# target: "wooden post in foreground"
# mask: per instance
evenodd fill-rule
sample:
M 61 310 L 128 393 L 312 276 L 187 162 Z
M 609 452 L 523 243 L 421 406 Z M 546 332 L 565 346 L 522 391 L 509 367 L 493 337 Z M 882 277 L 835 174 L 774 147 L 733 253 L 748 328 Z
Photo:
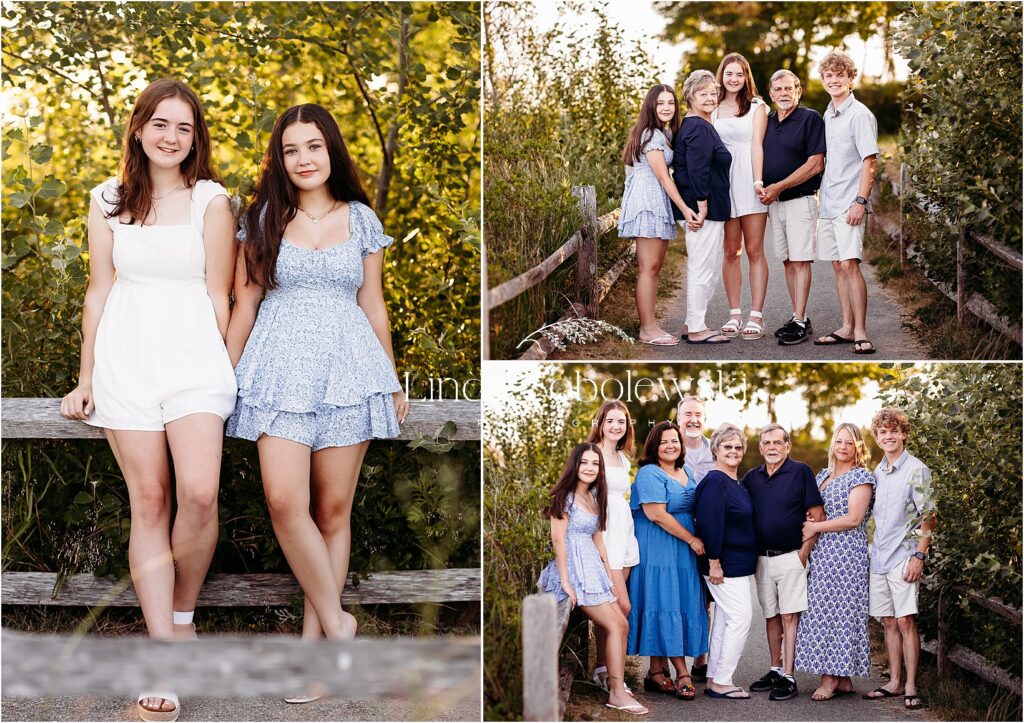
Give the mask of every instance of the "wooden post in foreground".
M 584 221 L 580 231 L 581 241 L 577 252 L 576 279 L 578 294 L 578 300 L 585 308 L 585 315 L 590 318 L 598 318 L 600 313 L 597 270 L 596 191 L 594 186 L 572 187 L 572 193 L 577 199 Z
M 945 677 L 949 674 L 948 653 L 948 611 L 946 597 L 953 591 L 944 591 L 940 589 L 937 610 L 937 634 L 936 653 L 937 673 L 939 678 Z
M 957 319 L 958 325 L 962 325 L 966 316 L 967 308 L 966 271 L 965 267 L 966 261 L 966 250 L 968 229 L 965 225 L 960 231 L 957 242 L 956 265 L 956 297 Z
M 521 622 L 522 628 L 523 695 L 523 720 L 528 721 L 550 721 L 561 720 L 558 690 L 559 667 L 558 654 L 561 638 L 556 621 L 557 607 L 554 595 L 544 593 L 528 595 L 523 601 Z

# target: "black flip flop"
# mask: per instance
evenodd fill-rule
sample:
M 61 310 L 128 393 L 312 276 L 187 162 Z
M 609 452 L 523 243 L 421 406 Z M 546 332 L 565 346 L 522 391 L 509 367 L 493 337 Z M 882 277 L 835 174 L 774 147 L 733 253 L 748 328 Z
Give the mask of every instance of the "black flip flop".
M 718 332 L 717 332 L 701 340 L 693 340 L 688 336 L 686 340 L 687 344 L 695 345 L 702 344 L 708 344 L 712 345 L 730 343 L 730 339 Z M 715 339 L 719 339 L 716 342 Z
M 893 697 L 897 697 L 901 694 L 889 691 L 882 687 L 880 687 L 869 693 L 862 694 L 862 699 L 867 700 L 880 700 Z
M 871 344 L 871 347 L 867 349 L 861 348 L 853 348 L 853 353 L 857 354 L 866 355 L 875 354 L 877 350 L 871 341 L 867 339 L 854 340 L 855 345 L 867 344 Z
M 854 339 L 842 337 L 835 333 L 832 333 L 813 341 L 813 345 L 828 346 L 850 344 L 855 343 Z M 822 341 L 822 339 L 831 339 L 834 341 Z

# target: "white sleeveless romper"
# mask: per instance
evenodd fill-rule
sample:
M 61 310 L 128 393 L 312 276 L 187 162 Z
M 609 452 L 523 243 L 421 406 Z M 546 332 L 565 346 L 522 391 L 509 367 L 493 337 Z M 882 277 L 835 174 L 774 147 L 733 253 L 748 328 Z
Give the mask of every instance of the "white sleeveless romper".
M 608 489 L 606 523 L 604 539 L 610 569 L 620 569 L 637 565 L 640 559 L 638 543 L 634 533 L 634 523 L 629 503 L 626 496 L 630 489 L 630 462 L 623 453 L 618 452 L 622 467 L 615 468 L 606 466 L 605 470 Z
M 226 419 L 233 411 L 237 391 L 234 373 L 216 321 L 215 310 L 206 288 L 203 230 L 205 210 L 214 197 L 228 194 L 217 182 L 201 180 L 192 188 L 191 217 L 187 224 L 147 226 L 122 224 L 116 217 L 106 219 L 113 232 L 113 264 L 117 274 L 101 315 L 95 342 L 95 362 L 92 381 L 95 408 L 88 421 L 90 425 L 119 430 L 162 431 L 166 423 L 193 413 L 211 413 Z M 117 198 L 118 180 L 113 177 L 90 192 L 105 213 L 110 213 Z

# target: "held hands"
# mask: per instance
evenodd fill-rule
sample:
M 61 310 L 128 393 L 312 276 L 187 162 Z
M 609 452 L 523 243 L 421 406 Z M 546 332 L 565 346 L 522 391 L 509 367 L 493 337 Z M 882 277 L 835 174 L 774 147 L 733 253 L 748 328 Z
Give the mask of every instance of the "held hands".
M 848 211 L 846 218 L 846 224 L 853 226 L 857 226 L 862 222 L 866 212 L 866 208 L 864 205 L 855 202 Z
M 769 205 L 777 200 L 781 190 L 778 186 L 778 184 L 772 184 L 766 187 L 755 187 L 755 191 L 760 202 L 764 205 Z
M 683 211 L 684 217 L 687 223 L 687 229 L 693 231 L 697 231 L 703 226 L 704 218 L 693 212 L 688 206 L 684 206 Z
M 724 573 L 719 561 L 711 561 L 709 564 L 709 581 L 711 584 L 718 585 L 724 583 Z
M 905 569 L 903 578 L 905 582 L 912 583 L 919 581 L 922 575 L 925 562 L 917 558 L 911 557 Z
M 63 417 L 70 419 L 74 419 L 85 421 L 94 410 L 94 406 L 93 395 L 91 385 L 80 384 L 76 388 L 62 399 L 60 410 Z
M 820 532 L 816 528 L 817 523 L 812 519 L 807 519 L 803 525 L 802 541 L 806 542 Z
M 392 396 L 394 407 L 399 424 L 404 423 L 409 411 L 409 403 L 403 391 L 395 391 Z
M 699 556 L 705 554 L 705 550 L 704 545 L 701 539 L 695 536 L 694 536 L 688 544 L 695 554 Z

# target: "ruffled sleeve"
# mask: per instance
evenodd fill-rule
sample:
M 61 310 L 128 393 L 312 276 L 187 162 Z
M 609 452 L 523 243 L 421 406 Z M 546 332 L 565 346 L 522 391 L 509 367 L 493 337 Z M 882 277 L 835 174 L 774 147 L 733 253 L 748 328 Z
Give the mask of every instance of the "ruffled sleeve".
M 668 143 L 664 133 L 659 130 L 651 130 L 642 147 L 642 153 L 645 154 L 651 151 L 664 151 L 668 150 Z
M 221 184 L 211 180 L 198 180 L 192 191 L 192 197 L 193 219 L 201 234 L 204 229 L 205 214 L 208 207 L 214 198 L 221 195 L 230 198 L 226 190 Z
M 106 219 L 106 221 L 112 230 L 117 226 L 119 222 L 117 218 L 111 215 L 116 205 L 118 198 L 119 181 L 116 177 L 112 177 L 90 190 L 91 197 L 96 200 Z
M 636 490 L 636 504 L 655 503 L 668 504 L 668 493 L 666 483 L 666 475 L 658 469 L 656 465 L 646 465 L 638 471 L 634 481 Z M 634 503 L 631 496 L 631 503 Z
M 361 252 L 364 258 L 370 254 L 380 251 L 393 243 L 394 239 L 384 233 L 382 225 L 375 213 L 367 206 L 354 200 L 351 204 L 351 210 L 354 232 L 358 233 Z

